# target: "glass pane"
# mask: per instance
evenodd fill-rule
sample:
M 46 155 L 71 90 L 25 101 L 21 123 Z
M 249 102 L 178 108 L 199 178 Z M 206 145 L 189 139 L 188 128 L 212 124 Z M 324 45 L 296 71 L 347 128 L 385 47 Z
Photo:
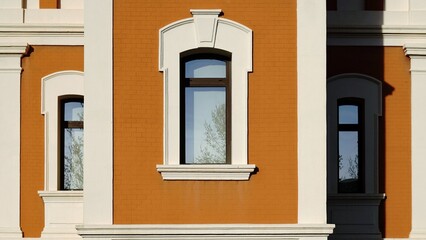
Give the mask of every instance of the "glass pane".
M 84 103 L 78 102 L 66 102 L 64 108 L 64 115 L 65 113 L 64 120 L 67 121 L 83 121 L 84 117 L 84 113 L 83 106 L 84 108 Z
M 185 138 L 185 154 L 185 163 L 226 163 L 226 87 L 187 87 L 185 90 Z
M 64 190 L 74 190 L 83 189 L 83 145 L 83 129 L 75 128 L 65 128 L 64 131 L 64 170 Z
M 227 62 L 218 60 L 210 59 L 199 59 L 195 60 L 189 61 L 185 63 L 185 78 L 226 78 L 226 63 Z
M 359 178 L 359 158 L 358 135 L 358 131 L 339 131 L 339 192 L 347 193 L 351 193 L 360 192 L 361 188 Z
M 354 105 L 340 105 L 339 108 L 339 124 L 358 124 L 358 106 Z

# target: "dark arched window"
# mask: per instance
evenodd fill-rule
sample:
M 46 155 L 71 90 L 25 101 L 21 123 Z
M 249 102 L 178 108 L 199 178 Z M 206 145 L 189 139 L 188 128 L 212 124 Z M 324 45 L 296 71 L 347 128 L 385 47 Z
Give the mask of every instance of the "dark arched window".
M 359 74 L 344 74 L 329 79 L 327 83 L 327 211 L 328 222 L 336 225 L 334 233 L 329 238 L 334 240 L 345 239 L 381 239 L 381 234 L 379 228 L 379 206 L 385 194 L 379 194 L 379 118 L 382 113 L 382 86 L 379 80 Z
M 225 164 L 231 162 L 230 156 L 231 146 L 231 89 L 230 66 L 230 55 L 225 53 L 218 52 L 210 53 L 192 51 L 186 52 L 181 56 L 181 78 L 180 91 L 181 101 L 180 105 L 181 127 L 181 164 Z
M 83 169 L 84 147 L 84 101 L 82 96 L 64 96 L 59 98 L 59 104 L 60 112 L 59 110 L 60 128 L 59 132 L 60 142 L 60 186 L 61 190 L 83 190 Z

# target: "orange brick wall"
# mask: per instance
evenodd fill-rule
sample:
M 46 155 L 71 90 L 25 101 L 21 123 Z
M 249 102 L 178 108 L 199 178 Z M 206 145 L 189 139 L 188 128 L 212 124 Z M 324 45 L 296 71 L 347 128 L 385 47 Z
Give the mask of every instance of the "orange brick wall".
M 39 4 L 40 8 L 52 8 L 54 9 L 59 8 L 59 0 L 40 0 Z
M 128 0 L 115 2 L 114 7 L 114 224 L 151 223 L 297 223 L 297 145 L 296 72 L 296 1 L 215 0 L 211 1 L 188 0 L 182 1 L 155 0 Z M 160 174 L 156 171 L 156 164 L 162 164 L 163 136 L 163 74 L 158 71 L 158 29 L 172 22 L 192 16 L 189 9 L 223 9 L 224 17 L 244 24 L 254 31 L 254 47 L 253 72 L 249 76 L 249 162 L 257 165 L 260 171 L 251 177 L 250 181 L 163 181 Z
M 47 46 L 34 46 L 30 55 L 22 59 L 23 70 L 21 84 L 21 227 L 25 237 L 39 237 L 44 226 L 44 207 L 43 202 L 37 192 L 44 189 L 44 117 L 41 113 L 41 78 L 47 75 L 58 71 L 69 70 L 83 70 L 83 47 Z
M 381 184 L 381 192 L 386 193 L 387 198 L 384 202 L 381 214 L 382 232 L 386 238 L 404 238 L 408 237 L 411 227 L 411 135 L 410 74 L 410 59 L 404 55 L 402 47 L 328 47 L 328 76 L 344 73 L 360 73 L 369 75 L 383 81 L 383 113 L 381 147 L 381 158 L 380 162 L 381 174 L 380 178 Z

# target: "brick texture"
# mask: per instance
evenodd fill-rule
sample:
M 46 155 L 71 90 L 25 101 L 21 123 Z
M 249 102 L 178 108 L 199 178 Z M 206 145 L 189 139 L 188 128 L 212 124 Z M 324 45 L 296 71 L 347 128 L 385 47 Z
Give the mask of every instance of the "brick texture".
M 58 71 L 69 70 L 83 70 L 83 47 L 45 46 L 34 46 L 30 54 L 22 59 L 22 64 L 23 70 L 21 84 L 21 204 L 21 228 L 25 237 L 39 237 L 44 226 L 44 206 L 42 200 L 37 191 L 44 189 L 44 117 L 41 113 L 41 78 L 47 75 Z
M 297 170 L 296 35 L 296 0 L 287 1 L 223 0 L 207 1 L 189 0 L 181 1 L 159 0 L 128 0 L 115 2 L 114 7 L 114 224 L 151 223 L 297 223 Z M 223 10 L 223 17 L 236 21 L 249 27 L 254 31 L 253 64 L 253 72 L 249 76 L 249 162 L 257 165 L 260 171 L 247 181 L 163 181 L 155 166 L 162 163 L 163 139 L 163 75 L 158 69 L 158 32 L 161 27 L 178 20 L 191 17 L 190 9 L 213 9 L 219 8 Z

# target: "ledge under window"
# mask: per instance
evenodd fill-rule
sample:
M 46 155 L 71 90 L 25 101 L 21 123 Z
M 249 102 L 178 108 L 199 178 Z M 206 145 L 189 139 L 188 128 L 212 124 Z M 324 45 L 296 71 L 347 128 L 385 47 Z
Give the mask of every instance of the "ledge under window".
M 157 171 L 161 173 L 163 180 L 244 180 L 249 180 L 250 176 L 255 170 L 256 166 L 252 164 L 246 165 L 200 165 L 157 165 Z

